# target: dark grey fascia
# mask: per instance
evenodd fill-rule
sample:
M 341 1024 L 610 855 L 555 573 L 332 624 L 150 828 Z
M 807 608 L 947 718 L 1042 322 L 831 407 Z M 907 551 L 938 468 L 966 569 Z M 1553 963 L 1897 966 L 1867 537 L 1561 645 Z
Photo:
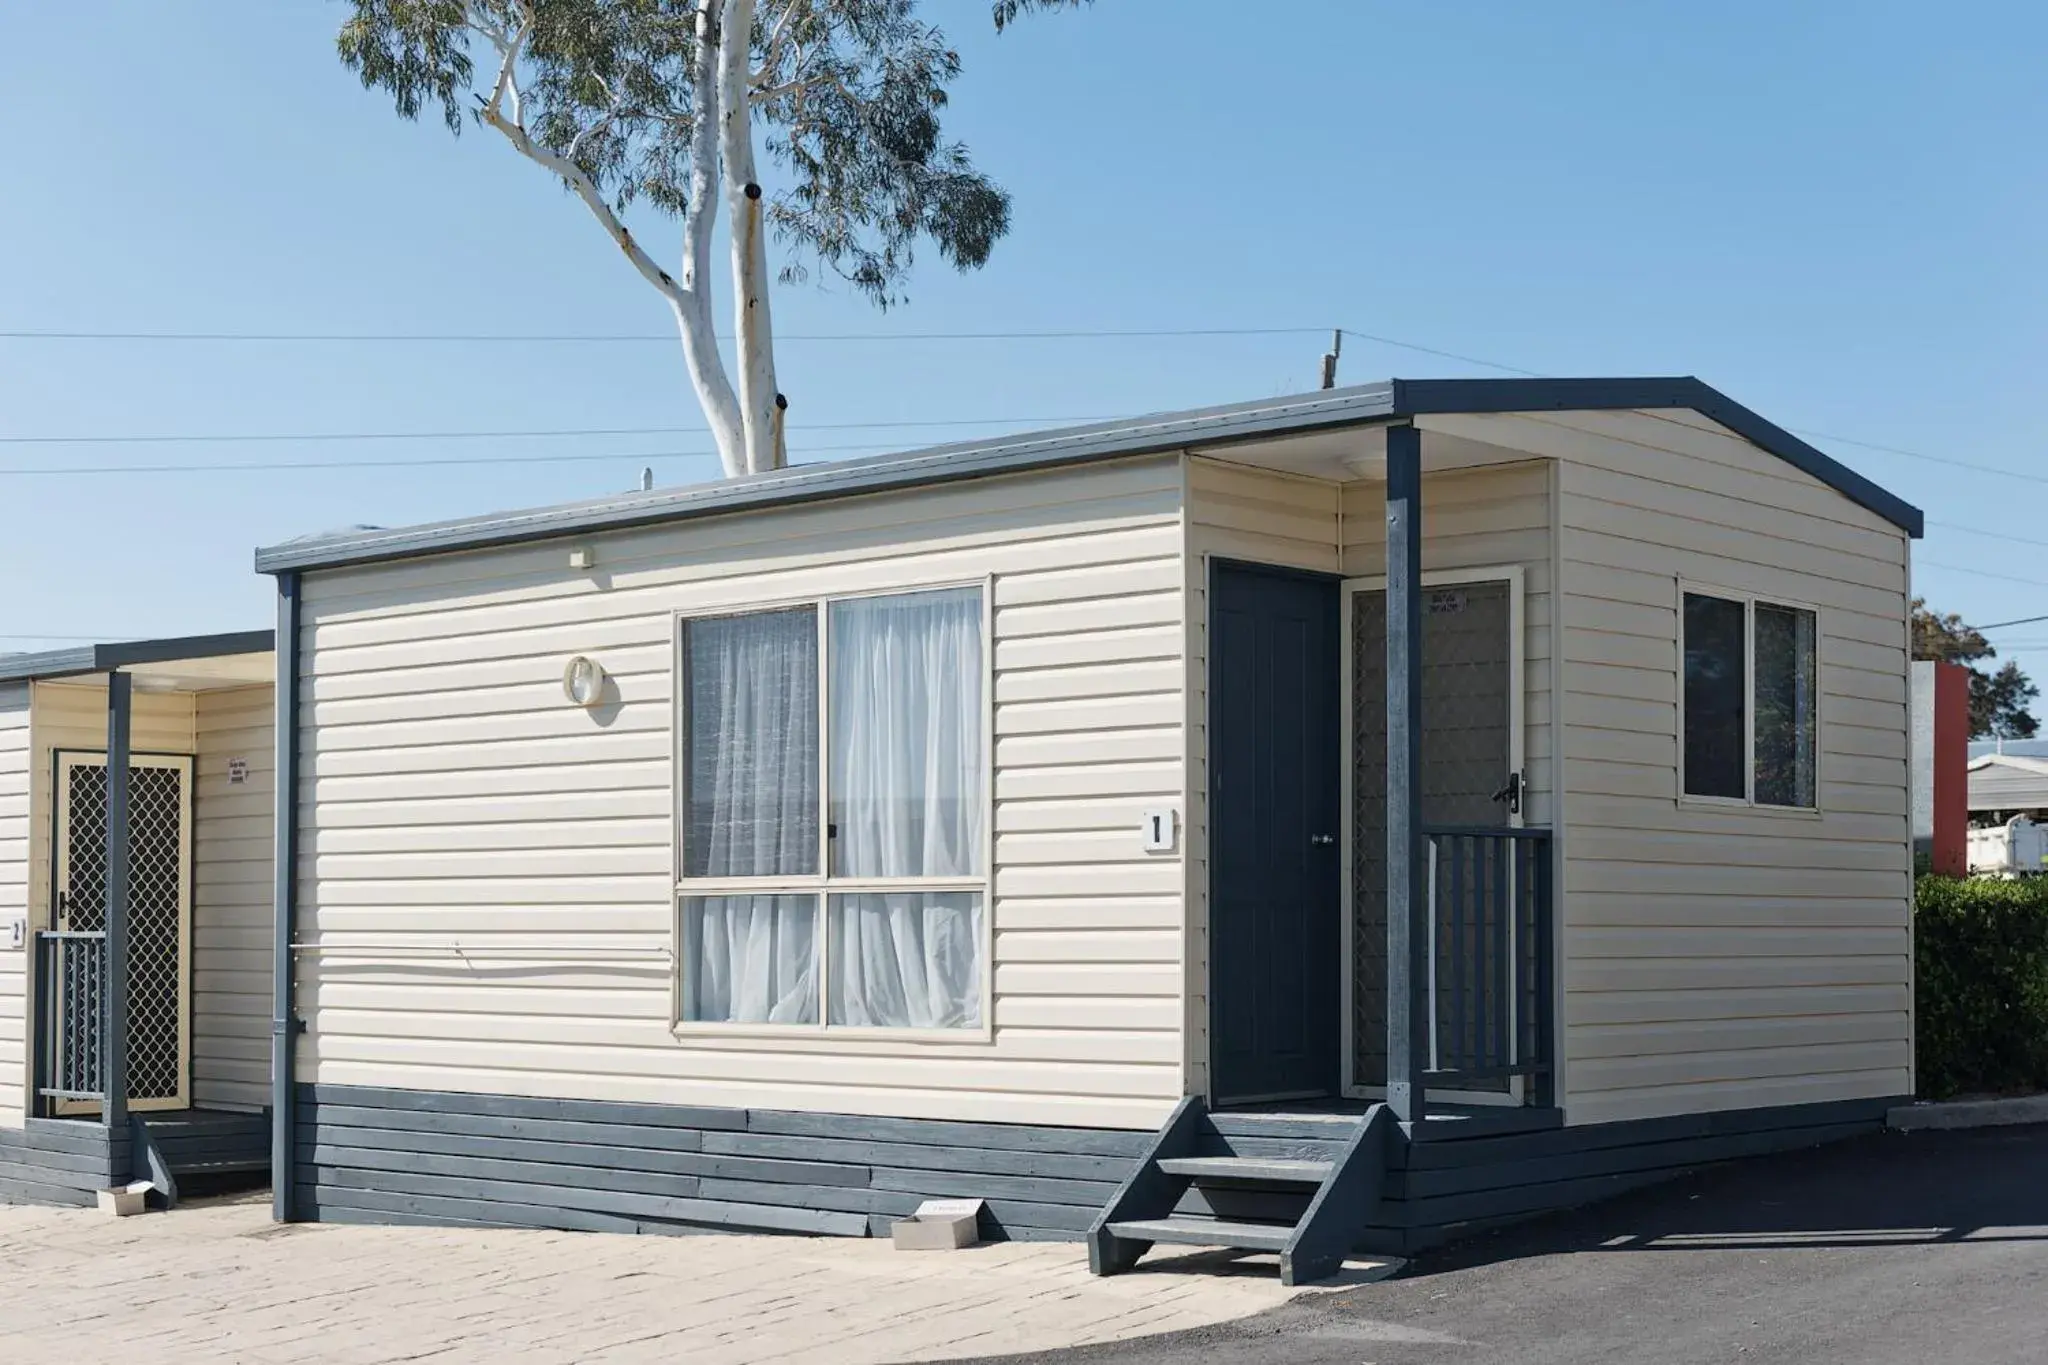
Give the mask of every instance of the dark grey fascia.
M 1918 538 L 1923 527 L 1919 510 L 1693 377 L 1660 378 L 1392 380 L 1364 386 L 938 447 L 865 459 L 803 466 L 697 486 L 623 495 L 518 512 L 498 513 L 391 530 L 371 530 L 292 541 L 256 551 L 256 571 L 276 574 L 631 528 L 694 518 L 1112 459 L 1224 445 L 1342 427 L 1381 424 L 1424 415 L 1677 407 L 1691 409 L 1735 431 Z
M 1918 539 L 1925 533 L 1921 510 L 1695 377 L 1670 378 L 1415 380 L 1392 380 L 1394 410 L 1402 417 L 1437 414 L 1685 408 L 1709 418 L 1824 483 Z
M 1277 399 L 936 447 L 863 459 L 802 466 L 712 483 L 401 528 L 294 541 L 257 550 L 256 570 L 272 574 L 650 525 L 708 515 L 908 488 L 1263 437 L 1271 434 L 1364 424 L 1390 417 L 1392 385 L 1383 383 L 1289 399 Z
M 186 661 L 268 652 L 274 648 L 274 632 L 256 631 L 111 643 L 0 657 L 0 681 L 43 680 L 100 673 L 148 664 Z

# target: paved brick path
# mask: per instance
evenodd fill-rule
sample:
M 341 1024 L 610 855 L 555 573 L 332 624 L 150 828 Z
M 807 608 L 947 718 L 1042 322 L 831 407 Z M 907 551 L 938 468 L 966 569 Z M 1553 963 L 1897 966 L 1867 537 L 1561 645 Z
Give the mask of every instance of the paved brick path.
M 73 1210 L 0 1208 L 0 1358 L 63 1365 L 205 1362 L 489 1361 L 496 1365 L 593 1360 L 698 1365 L 818 1362 L 840 1365 L 969 1357 L 1095 1343 L 1234 1320 L 1288 1300 L 1270 1263 L 1229 1265 L 1206 1253 L 1111 1279 L 1091 1279 L 1078 1245 L 998 1245 L 950 1253 L 899 1253 L 882 1241 L 713 1236 L 673 1238 L 552 1233 L 270 1224 L 267 1203 L 242 1199 L 124 1220 Z

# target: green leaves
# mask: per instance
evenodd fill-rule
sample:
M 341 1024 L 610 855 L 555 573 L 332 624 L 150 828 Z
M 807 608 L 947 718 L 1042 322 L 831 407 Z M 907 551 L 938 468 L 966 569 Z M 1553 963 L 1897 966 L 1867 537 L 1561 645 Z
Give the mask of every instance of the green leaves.
M 1926 875 L 1917 880 L 1914 924 L 1917 1069 L 1920 1095 L 1940 1099 L 1959 1094 L 2009 1094 L 2048 1091 L 2048 878 L 1960 880 Z
M 993 0 L 993 19 L 998 32 L 1002 31 L 1024 13 L 1034 10 L 1047 10 L 1078 7 L 1083 4 L 1092 3 L 1092 0 Z
M 1970 737 L 2031 738 L 2040 727 L 2029 708 L 2041 691 L 2016 664 L 2008 662 L 1994 672 L 1977 665 L 1996 656 L 1996 650 L 1982 634 L 1963 623 L 1959 615 L 1935 613 L 1919 597 L 1911 602 L 1913 658 L 1949 661 L 1966 666 L 1970 673 Z
M 463 97 L 470 87 L 474 67 L 469 55 L 468 5 L 462 0 L 353 0 L 353 13 L 338 33 L 337 48 L 343 64 L 357 72 L 365 88 L 390 91 L 400 116 L 415 120 L 427 104 L 439 103 L 449 131 L 460 134 L 463 120 Z
M 961 271 L 983 266 L 1011 224 L 1010 198 L 943 129 L 942 115 L 961 62 L 942 31 L 919 20 L 919 0 L 762 0 L 751 33 L 744 35 L 751 111 L 769 166 L 767 223 L 789 252 L 782 278 L 803 279 L 813 264 L 841 276 L 882 307 L 899 301 L 921 238 Z M 700 110 L 715 104 L 711 93 L 698 91 L 699 0 L 349 0 L 351 12 L 336 40 L 340 56 L 369 89 L 385 91 L 403 118 L 437 105 L 449 131 L 459 133 L 465 117 L 496 109 L 541 148 L 574 164 L 618 212 L 641 200 L 668 216 L 688 215 L 693 130 Z M 991 12 L 999 30 L 1031 11 L 1079 7 L 1089 0 L 1001 0 Z M 712 42 L 731 41 L 711 25 Z

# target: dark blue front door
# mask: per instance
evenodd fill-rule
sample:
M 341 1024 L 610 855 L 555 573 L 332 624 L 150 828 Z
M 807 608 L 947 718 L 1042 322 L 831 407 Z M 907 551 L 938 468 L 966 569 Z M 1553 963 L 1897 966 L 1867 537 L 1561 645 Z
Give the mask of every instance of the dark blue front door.
M 1339 654 L 1338 586 L 1334 581 L 1247 566 L 1216 564 L 1212 570 L 1210 632 L 1210 973 L 1212 1092 L 1218 1102 L 1326 1095 L 1337 1091 L 1340 1041 Z

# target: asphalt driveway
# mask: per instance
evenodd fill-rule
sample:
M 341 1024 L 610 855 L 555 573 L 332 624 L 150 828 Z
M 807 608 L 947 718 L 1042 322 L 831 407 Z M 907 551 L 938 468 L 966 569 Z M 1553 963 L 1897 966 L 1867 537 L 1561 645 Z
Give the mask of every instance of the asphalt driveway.
M 1533 1223 L 1428 1256 L 1399 1278 L 1337 1294 L 1305 1297 L 1255 1317 L 1164 1337 L 1029 1358 L 1065 1365 L 1114 1360 L 1119 1365 L 1263 1362 L 1312 1365 L 1548 1365 L 1742 1363 L 1746 1365 L 1922 1365 L 1931 1360 L 1987 1365 L 2048 1360 L 2048 1126 L 1950 1133 L 1886 1134 L 1830 1147 L 1721 1167 L 1594 1208 Z

